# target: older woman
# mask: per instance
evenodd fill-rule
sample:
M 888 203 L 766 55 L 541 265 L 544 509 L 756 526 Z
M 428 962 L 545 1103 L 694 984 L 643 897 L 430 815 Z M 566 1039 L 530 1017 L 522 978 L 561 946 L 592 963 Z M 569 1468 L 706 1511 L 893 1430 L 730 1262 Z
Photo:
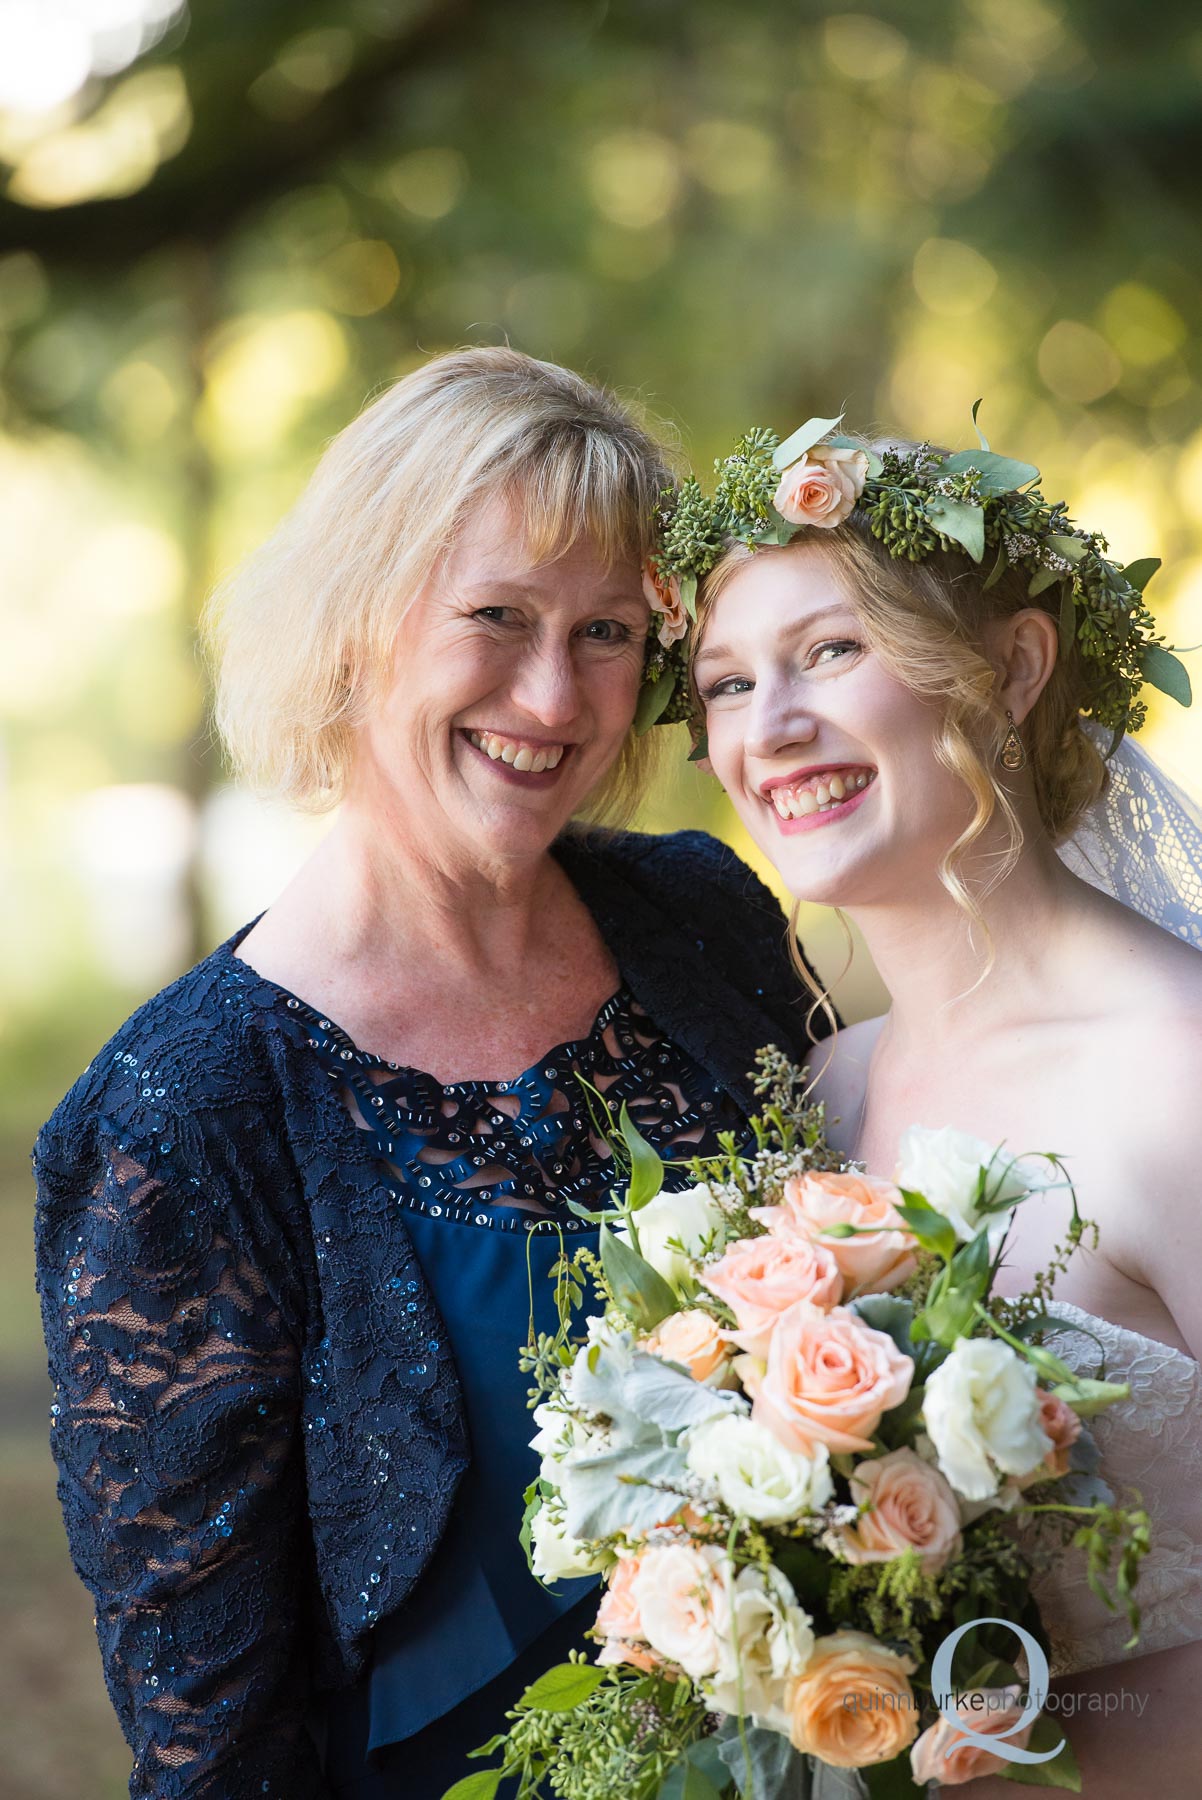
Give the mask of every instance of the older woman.
M 549 1273 L 562 1231 L 587 1236 L 569 1201 L 595 1202 L 615 1179 L 578 1075 L 621 1103 L 666 1159 L 706 1154 L 746 1120 L 753 1052 L 768 1040 L 804 1055 L 804 1015 L 779 909 L 739 861 L 704 833 L 651 837 L 572 824 L 634 791 L 649 741 L 632 733 L 651 617 L 642 577 L 656 495 L 668 476 L 658 447 L 613 398 L 563 370 L 499 348 L 439 357 L 392 387 L 333 443 L 292 515 L 233 584 L 218 612 L 219 722 L 242 769 L 304 805 L 341 803 L 336 824 L 275 905 L 129 1019 L 64 1100 L 38 1140 L 39 1271 L 56 1397 L 53 1436 L 74 1563 L 93 1593 L 108 1685 L 134 1755 L 134 1796 L 438 1796 L 529 1676 L 578 1640 L 592 1602 L 536 1585 L 517 1542 L 522 1488 L 535 1472 L 518 1351 L 530 1319 L 549 1324 Z

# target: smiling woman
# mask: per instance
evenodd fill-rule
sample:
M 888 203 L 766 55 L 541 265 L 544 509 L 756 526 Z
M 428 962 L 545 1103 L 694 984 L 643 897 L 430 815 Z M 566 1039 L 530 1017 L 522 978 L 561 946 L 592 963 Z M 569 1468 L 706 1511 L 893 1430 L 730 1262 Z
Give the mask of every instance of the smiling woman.
M 800 1061 L 809 1044 L 780 908 L 726 847 L 696 831 L 657 838 L 583 822 L 628 804 L 651 754 L 633 729 L 653 614 L 643 575 L 656 501 L 669 476 L 662 448 L 615 398 L 565 370 L 498 348 L 439 357 L 386 392 L 333 443 L 289 519 L 218 597 L 212 616 L 220 723 L 237 766 L 255 782 L 338 816 L 316 853 L 268 911 L 132 1017 L 65 1098 L 38 1140 L 39 1274 L 56 1396 L 54 1441 L 73 1556 L 94 1597 L 109 1686 L 135 1757 L 135 1797 L 433 1800 L 462 1773 L 464 1748 L 492 1734 L 532 1674 L 582 1642 L 596 1599 L 534 1583 L 520 1547 L 521 1495 L 537 1474 L 518 1346 L 555 1321 L 549 1280 L 563 1234 L 597 1236 L 573 1206 L 594 1210 L 617 1176 L 584 1085 L 630 1113 L 679 1186 L 688 1159 L 746 1139 L 755 1052 L 771 1041 Z M 581 1574 L 565 1544 L 544 1575 Z

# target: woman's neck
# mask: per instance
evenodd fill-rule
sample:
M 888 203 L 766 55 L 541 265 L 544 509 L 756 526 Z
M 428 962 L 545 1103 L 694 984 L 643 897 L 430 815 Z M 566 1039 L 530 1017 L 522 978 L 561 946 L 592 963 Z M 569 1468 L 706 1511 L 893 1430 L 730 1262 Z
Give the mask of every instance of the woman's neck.
M 983 898 L 974 890 L 982 922 L 974 923 L 934 874 L 878 903 L 847 909 L 863 937 L 891 1000 L 889 1035 L 894 1049 L 947 1047 L 1018 1020 L 1029 1021 L 1054 1011 L 1072 983 L 1072 958 L 1062 954 L 1066 940 L 1088 910 L 1092 891 L 1068 871 L 1045 838 L 1028 839 L 1011 873 Z

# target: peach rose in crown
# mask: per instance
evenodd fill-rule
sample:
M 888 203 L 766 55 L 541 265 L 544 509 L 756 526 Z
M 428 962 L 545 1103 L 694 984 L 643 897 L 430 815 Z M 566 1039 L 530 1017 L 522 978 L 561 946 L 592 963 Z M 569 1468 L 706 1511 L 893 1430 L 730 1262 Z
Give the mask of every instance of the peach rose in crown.
M 958 1785 L 992 1774 L 1003 1773 L 1014 1765 L 981 1745 L 972 1743 L 949 1719 L 941 1716 L 937 1723 L 923 1732 L 911 1750 L 911 1768 L 914 1782 L 924 1789 L 929 1782 L 947 1786 Z M 1017 1731 L 1013 1730 L 1022 1715 L 1021 1690 L 1014 1688 L 982 1689 L 956 1700 L 955 1709 L 967 1729 L 981 1736 L 998 1736 L 1021 1749 L 1026 1747 L 1035 1723 L 1034 1717 Z M 982 1703 L 977 1709 L 972 1705 L 973 1696 L 980 1696 Z
M 801 1299 L 826 1310 L 840 1302 L 844 1282 L 831 1245 L 815 1242 L 809 1238 L 766 1235 L 733 1243 L 719 1260 L 705 1266 L 700 1281 L 732 1310 L 738 1329 L 728 1335 L 742 1350 L 758 1358 L 766 1358 L 773 1329 L 782 1312 Z
M 790 1178 L 784 1185 L 782 1202 L 778 1206 L 752 1209 L 752 1215 L 774 1236 L 798 1236 L 828 1247 L 843 1276 L 846 1291 L 886 1292 L 902 1284 L 916 1271 L 915 1240 L 897 1213 L 901 1191 L 889 1181 L 863 1174 L 816 1171 Z M 829 1227 L 849 1224 L 863 1234 L 841 1238 L 823 1235 Z
M 806 1669 L 789 1690 L 787 1704 L 791 1719 L 790 1738 L 795 1748 L 838 1768 L 861 1768 L 895 1759 L 914 1739 L 918 1729 L 919 1705 L 908 1678 L 916 1666 L 911 1658 L 892 1653 L 867 1633 L 843 1630 L 817 1640 Z
M 643 571 L 643 593 L 652 611 L 662 615 L 657 635 L 660 643 L 664 648 L 669 648 L 686 634 L 688 621 L 681 594 L 679 579 L 674 575 L 666 579 L 652 563 L 646 562 Z
M 882 1414 L 900 1404 L 909 1392 L 915 1367 L 886 1334 L 864 1324 L 854 1313 L 840 1306 L 826 1313 L 804 1300 L 782 1314 L 772 1335 L 766 1370 L 753 1403 L 752 1417 L 766 1426 L 788 1447 L 811 1456 L 816 1446 L 825 1444 L 832 1453 L 868 1451 Z
M 818 444 L 809 449 L 801 459 L 784 472 L 774 498 L 774 506 L 783 518 L 793 524 L 829 528 L 842 524 L 852 511 L 863 490 L 868 470 L 868 458 L 863 450 Z
M 642 1348 L 651 1354 L 686 1367 L 695 1381 L 712 1386 L 720 1385 L 728 1372 L 732 1353 L 723 1333 L 711 1315 L 698 1308 L 689 1308 L 669 1316 L 643 1341 Z
M 841 1551 L 848 1563 L 863 1564 L 891 1560 L 908 1550 L 917 1551 L 923 1569 L 934 1574 L 961 1551 L 959 1508 L 953 1491 L 943 1475 L 907 1447 L 871 1461 L 859 1463 L 850 1476 L 851 1498 L 865 1509 L 855 1523 L 840 1528 Z

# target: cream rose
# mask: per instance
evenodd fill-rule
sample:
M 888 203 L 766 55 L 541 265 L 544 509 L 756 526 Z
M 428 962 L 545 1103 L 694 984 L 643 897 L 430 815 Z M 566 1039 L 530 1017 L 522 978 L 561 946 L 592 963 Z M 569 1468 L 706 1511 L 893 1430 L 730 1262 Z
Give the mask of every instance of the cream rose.
M 902 1198 L 896 1186 L 878 1178 L 856 1173 L 812 1172 L 786 1181 L 780 1206 L 753 1209 L 753 1215 L 773 1235 L 803 1237 L 829 1248 L 843 1277 L 846 1289 L 861 1292 L 885 1292 L 903 1283 L 915 1270 L 914 1239 L 896 1212 Z M 847 1224 L 866 1234 L 837 1238 L 822 1235 L 829 1227 Z
M 937 1723 L 923 1732 L 911 1750 L 911 1768 L 914 1782 L 922 1788 L 932 1782 L 951 1787 L 1014 1767 L 1005 1758 L 969 1741 L 947 1718 L 941 1716 Z M 1010 1732 L 1022 1715 L 1021 1690 L 1016 1688 L 978 1690 L 957 1700 L 955 1710 L 969 1729 L 978 1735 L 1004 1735 L 1009 1743 L 1025 1749 L 1035 1724 L 1034 1717 L 1011 1737 Z M 972 1702 L 977 1696 L 981 1697 L 976 1708 Z
M 704 1267 L 701 1283 L 729 1306 L 736 1318 L 737 1330 L 730 1335 L 742 1350 L 761 1358 L 766 1356 L 771 1333 L 781 1313 L 802 1298 L 824 1309 L 837 1304 L 842 1297 L 843 1279 L 832 1246 L 817 1243 L 810 1238 L 766 1235 L 730 1244 L 722 1258 Z
M 937 1454 L 940 1469 L 957 1493 L 972 1501 L 986 1500 L 998 1492 L 1000 1475 L 1020 1476 L 1038 1467 L 1053 1448 L 1052 1441 L 1042 1427 L 1034 1368 L 999 1339 L 959 1339 L 944 1362 L 927 1379 L 923 1403 L 924 1424 Z
M 899 1186 L 922 1194 L 932 1207 L 950 1221 L 961 1243 L 973 1239 L 985 1221 L 977 1208 L 976 1197 L 982 1168 L 989 1170 L 986 1179 L 989 1198 L 1018 1201 L 1029 1189 L 1034 1179 L 1033 1172 L 985 1141 L 948 1127 L 936 1130 L 910 1126 L 902 1136 L 896 1177 Z M 1012 1212 L 1008 1210 L 989 1217 L 989 1242 L 995 1252 L 1006 1230 Z
M 721 1637 L 728 1625 L 731 1562 L 725 1551 L 712 1546 L 653 1545 L 642 1554 L 630 1593 L 642 1623 L 643 1633 L 652 1648 L 695 1680 L 716 1673 L 721 1659 Z
M 578 1540 L 568 1535 L 562 1514 L 543 1505 L 534 1516 L 531 1525 L 531 1562 L 535 1575 L 544 1582 L 554 1583 L 562 1579 L 574 1579 L 602 1572 L 610 1558 L 605 1552 L 592 1553 Z
M 790 1721 L 785 1702 L 789 1683 L 806 1669 L 815 1643 L 809 1615 L 798 1605 L 792 1587 L 780 1571 L 745 1567 L 739 1571 L 728 1596 L 728 1626 L 721 1638 L 719 1667 L 706 1692 L 714 1710 L 732 1715 L 749 1715 L 765 1726 L 787 1735 Z
M 641 1347 L 649 1353 L 686 1367 L 696 1382 L 713 1386 L 721 1385 L 730 1371 L 731 1351 L 718 1325 L 711 1315 L 700 1309 L 692 1308 L 668 1316 L 643 1342 Z
M 705 1182 L 677 1191 L 662 1190 L 637 1212 L 635 1222 L 640 1253 L 686 1300 L 696 1292 L 696 1264 L 705 1254 L 722 1248 L 725 1240 L 725 1217 Z M 623 1226 L 617 1228 L 618 1235 L 630 1242 L 629 1230 Z
M 643 566 L 643 592 L 652 611 L 662 616 L 657 634 L 660 644 L 665 648 L 669 648 L 687 633 L 688 621 L 681 594 L 679 579 L 674 575 L 665 579 L 649 561 Z
M 919 1707 L 908 1678 L 917 1665 L 909 1658 L 892 1653 L 867 1634 L 846 1629 L 817 1640 L 807 1668 L 789 1690 L 790 1740 L 800 1752 L 816 1756 L 836 1768 L 859 1768 L 891 1760 L 913 1742 L 918 1729 Z
M 787 1446 L 807 1455 L 823 1443 L 833 1452 L 861 1452 L 872 1448 L 872 1437 L 883 1413 L 900 1404 L 910 1389 L 914 1362 L 902 1354 L 886 1334 L 870 1327 L 842 1306 L 826 1313 L 802 1301 L 782 1315 L 773 1334 L 765 1374 L 753 1404 L 753 1418 L 763 1423 Z
M 833 1491 L 826 1446 L 817 1444 L 808 1456 L 791 1450 L 761 1423 L 737 1413 L 709 1420 L 691 1430 L 686 1441 L 686 1460 L 692 1473 L 716 1485 L 724 1506 L 734 1515 L 767 1524 L 788 1522 L 825 1505 Z
M 774 498 L 775 509 L 790 523 L 828 528 L 841 524 L 849 515 L 863 490 L 868 468 L 867 456 L 862 450 L 817 444 L 783 474 Z
M 918 1551 L 923 1569 L 935 1574 L 961 1550 L 960 1520 L 956 1497 L 945 1478 L 907 1447 L 874 1460 L 859 1463 L 850 1475 L 851 1498 L 865 1509 L 857 1521 L 840 1529 L 841 1550 L 848 1563 L 861 1564 L 890 1560 L 910 1549 Z

